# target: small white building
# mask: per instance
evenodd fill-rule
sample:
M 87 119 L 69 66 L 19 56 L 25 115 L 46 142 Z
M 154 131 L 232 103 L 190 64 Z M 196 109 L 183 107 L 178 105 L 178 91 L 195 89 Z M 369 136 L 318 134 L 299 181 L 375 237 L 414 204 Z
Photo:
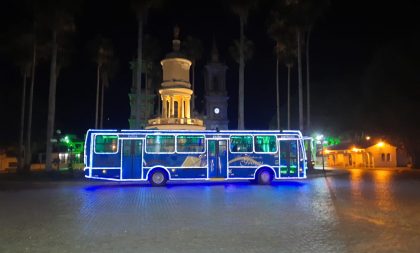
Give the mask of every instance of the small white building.
M 365 146 L 352 144 L 335 146 L 324 150 L 324 154 L 325 164 L 332 167 L 397 167 L 397 147 L 396 147 L 388 143 L 382 142 L 373 145 L 365 144 Z
M 366 152 L 370 153 L 373 159 L 374 163 L 374 167 L 397 167 L 397 148 L 394 146 L 388 143 L 382 142 L 377 143 L 377 144 L 370 146 L 366 148 Z

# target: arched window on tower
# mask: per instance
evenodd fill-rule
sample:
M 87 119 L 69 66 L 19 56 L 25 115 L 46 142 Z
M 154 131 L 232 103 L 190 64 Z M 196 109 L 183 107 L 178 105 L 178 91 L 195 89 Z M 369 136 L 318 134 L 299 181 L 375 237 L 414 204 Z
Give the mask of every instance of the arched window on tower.
M 176 101 L 174 101 L 174 117 L 177 118 L 178 118 L 178 102 Z

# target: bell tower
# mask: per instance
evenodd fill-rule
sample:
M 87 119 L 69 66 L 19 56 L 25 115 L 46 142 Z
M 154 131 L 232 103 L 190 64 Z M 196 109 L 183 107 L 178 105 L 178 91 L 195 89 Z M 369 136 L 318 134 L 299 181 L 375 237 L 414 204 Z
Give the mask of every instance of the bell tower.
M 169 53 L 161 62 L 163 73 L 163 80 L 159 92 L 161 99 L 161 107 L 162 109 L 160 117 L 148 120 L 148 125 L 145 129 L 179 129 L 204 130 L 205 128 L 203 121 L 201 119 L 191 118 L 191 97 L 193 93 L 189 79 L 190 73 L 190 69 L 192 62 L 186 58 L 180 51 L 179 28 L 176 26 L 174 30 L 174 39 L 172 40 L 173 52 Z
M 224 130 L 228 129 L 228 117 L 227 113 L 228 99 L 226 88 L 226 72 L 228 68 L 225 64 L 221 63 L 219 59 L 219 55 L 214 38 L 213 43 L 210 62 L 205 66 L 205 103 L 206 117 L 205 122 L 208 129 L 216 129 Z

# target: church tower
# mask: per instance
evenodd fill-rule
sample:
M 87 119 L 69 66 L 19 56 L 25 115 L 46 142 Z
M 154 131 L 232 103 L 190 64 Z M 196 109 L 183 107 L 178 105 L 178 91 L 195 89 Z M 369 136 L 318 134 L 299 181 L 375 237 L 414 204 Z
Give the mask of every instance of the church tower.
M 193 93 L 189 79 L 190 75 L 190 69 L 192 62 L 186 58 L 180 51 L 179 28 L 175 26 L 174 33 L 174 38 L 172 42 L 173 46 L 173 52 L 169 53 L 161 62 L 163 73 L 163 81 L 159 92 L 161 100 L 161 107 L 162 109 L 160 117 L 148 120 L 148 124 L 146 129 L 153 129 L 204 130 L 205 128 L 203 121 L 195 118 L 191 118 L 191 97 Z
M 205 102 L 206 118 L 205 122 L 208 129 L 216 129 L 224 130 L 228 129 L 228 117 L 227 112 L 228 98 L 226 88 L 226 76 L 227 66 L 219 61 L 219 56 L 217 48 L 214 39 L 213 41 L 213 46 L 211 56 L 211 60 L 205 67 Z

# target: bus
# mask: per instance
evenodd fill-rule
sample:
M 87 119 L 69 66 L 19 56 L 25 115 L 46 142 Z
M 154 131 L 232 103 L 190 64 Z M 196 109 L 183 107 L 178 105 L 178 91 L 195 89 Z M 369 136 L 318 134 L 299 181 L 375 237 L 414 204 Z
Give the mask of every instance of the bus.
M 288 179 L 306 179 L 307 161 L 303 136 L 300 131 L 286 130 L 261 131 L 229 130 L 88 130 L 86 135 L 84 156 L 85 166 L 84 170 L 86 178 L 120 181 L 147 181 L 154 186 L 164 186 L 168 181 L 185 180 L 207 180 L 211 181 L 236 180 L 248 180 L 260 184 L 270 184 L 273 180 Z

